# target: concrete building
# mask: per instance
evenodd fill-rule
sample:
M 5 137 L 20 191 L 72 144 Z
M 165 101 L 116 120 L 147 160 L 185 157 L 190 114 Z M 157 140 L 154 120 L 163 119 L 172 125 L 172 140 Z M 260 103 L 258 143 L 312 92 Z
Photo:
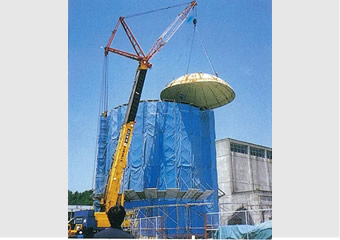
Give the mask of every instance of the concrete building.
M 271 148 L 228 138 L 216 141 L 217 170 L 218 174 L 218 184 L 220 192 L 219 203 L 219 208 L 221 215 L 220 220 L 221 224 L 257 224 L 266 220 L 270 220 L 272 215 L 271 210 L 261 210 L 264 209 L 271 209 L 272 205 L 272 150 Z

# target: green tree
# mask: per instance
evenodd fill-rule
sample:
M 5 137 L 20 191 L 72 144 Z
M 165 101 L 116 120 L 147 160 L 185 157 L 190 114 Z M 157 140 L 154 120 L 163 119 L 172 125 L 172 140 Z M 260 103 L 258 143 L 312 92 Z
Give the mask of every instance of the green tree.
M 80 192 L 76 191 L 73 193 L 72 191 L 68 190 L 68 204 L 71 205 L 91 205 L 93 204 L 92 193 L 93 195 L 93 190 L 87 190 L 83 192 Z

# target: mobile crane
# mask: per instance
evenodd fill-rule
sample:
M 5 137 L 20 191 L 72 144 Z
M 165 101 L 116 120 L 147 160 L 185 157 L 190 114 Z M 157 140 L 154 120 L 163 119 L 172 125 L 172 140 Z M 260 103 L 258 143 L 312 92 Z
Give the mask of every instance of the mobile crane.
M 96 231 L 105 228 L 110 227 L 110 225 L 106 214 L 111 207 L 117 205 L 124 205 L 124 193 L 120 194 L 119 193 L 121 181 L 127 162 L 127 157 L 135 124 L 135 120 L 147 70 L 153 66 L 149 61 L 166 44 L 187 18 L 191 10 L 197 5 L 197 1 L 192 1 L 175 19 L 156 41 L 148 53 L 149 54 L 145 54 L 126 22 L 124 17 L 120 17 L 104 50 L 105 57 L 110 52 L 135 60 L 139 62 L 136 72 L 133 86 L 129 100 L 124 121 L 122 125 L 116 150 L 113 156 L 112 163 L 104 194 L 100 202 L 101 206 L 101 211 L 99 212 L 80 211 L 75 213 L 75 219 L 78 219 L 78 224 L 72 224 L 78 228 L 76 229 L 71 229 L 69 223 L 69 232 L 82 232 L 85 227 L 80 222 L 85 223 L 87 228 L 92 228 Z M 121 24 L 136 54 L 127 52 L 111 47 L 112 42 Z M 107 118 L 107 109 L 102 114 L 103 117 Z

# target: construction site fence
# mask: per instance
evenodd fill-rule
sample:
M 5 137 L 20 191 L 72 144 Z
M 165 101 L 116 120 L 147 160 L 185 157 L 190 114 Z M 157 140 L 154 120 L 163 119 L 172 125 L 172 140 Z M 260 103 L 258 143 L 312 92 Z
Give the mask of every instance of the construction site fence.
M 272 220 L 272 209 L 245 209 L 247 210 L 229 211 L 210 213 L 205 213 L 205 222 L 204 239 L 214 239 L 219 238 L 218 232 L 220 232 L 222 227 L 233 225 L 242 225 L 246 232 L 248 226 L 258 225 L 267 221 Z M 248 239 L 250 238 L 245 238 Z

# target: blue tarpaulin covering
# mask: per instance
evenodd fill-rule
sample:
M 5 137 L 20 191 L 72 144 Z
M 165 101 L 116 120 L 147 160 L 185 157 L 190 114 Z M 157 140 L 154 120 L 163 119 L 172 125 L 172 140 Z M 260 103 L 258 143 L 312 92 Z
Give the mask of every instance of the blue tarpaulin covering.
M 124 176 L 124 191 L 132 189 L 136 192 L 141 192 L 148 188 L 156 188 L 157 190 L 178 189 L 184 192 L 190 189 L 198 189 L 199 191 L 214 190 L 213 195 L 202 201 L 214 203 L 209 207 L 205 206 L 199 209 L 201 216 L 205 212 L 218 211 L 217 194 L 217 182 L 214 113 L 210 110 L 203 111 L 190 105 L 171 102 L 155 101 L 142 101 L 139 106 L 136 118 L 136 124 L 134 129 L 128 157 L 128 162 Z M 111 110 L 107 120 L 107 139 L 104 141 L 105 133 L 100 133 L 97 163 L 96 194 L 104 193 L 106 180 L 110 170 L 112 158 L 117 145 L 120 129 L 124 119 L 127 106 L 121 105 Z M 170 199 L 145 200 L 126 202 L 127 206 L 133 207 L 150 204 L 169 204 Z M 189 200 L 177 199 L 175 203 L 185 203 Z M 191 202 L 200 202 L 192 199 Z M 104 131 L 104 126 L 99 130 Z M 106 155 L 102 158 L 104 151 Z
M 219 230 L 215 236 L 215 238 L 222 239 L 272 239 L 272 221 L 270 220 L 255 226 L 253 225 L 235 225 L 221 226 Z
M 145 101 L 140 103 L 136 119 L 136 123 L 128 156 L 128 163 L 124 177 L 124 190 L 133 189 L 136 191 L 143 191 L 144 188 L 156 188 L 162 190 L 170 188 L 178 188 L 182 190 L 187 190 L 190 188 L 195 188 L 203 190 L 212 189 L 217 189 L 216 157 L 215 142 L 214 118 L 213 111 L 201 111 L 197 108 L 189 105 L 170 102 L 150 101 Z M 110 170 L 112 158 L 117 145 L 119 135 L 119 131 L 123 122 L 126 110 L 126 104 L 112 110 L 108 117 L 107 130 L 106 123 L 102 118 L 101 123 L 99 142 L 99 148 L 97 160 L 97 169 L 96 192 L 103 192 L 107 177 Z

